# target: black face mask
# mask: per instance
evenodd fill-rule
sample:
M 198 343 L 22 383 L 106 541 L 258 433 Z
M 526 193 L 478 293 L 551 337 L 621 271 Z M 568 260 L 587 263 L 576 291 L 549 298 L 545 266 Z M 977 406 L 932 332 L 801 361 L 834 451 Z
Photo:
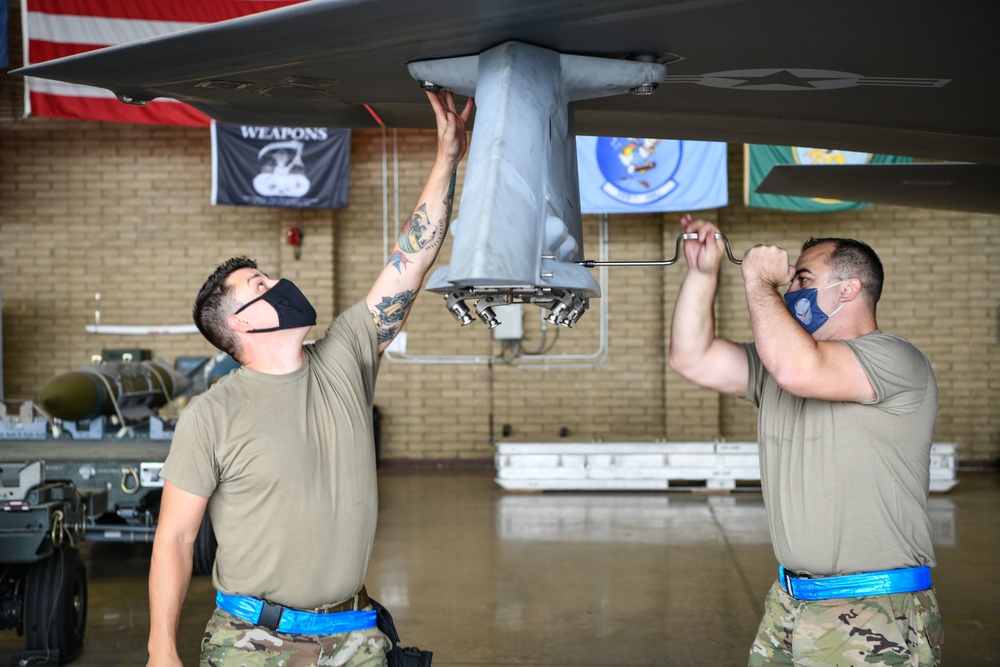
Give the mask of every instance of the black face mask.
M 262 295 L 249 301 L 237 310 L 236 315 L 258 301 L 263 300 L 274 308 L 278 315 L 279 326 L 263 329 L 254 329 L 248 333 L 263 333 L 316 325 L 316 312 L 306 297 L 290 280 L 280 279 L 275 285 Z

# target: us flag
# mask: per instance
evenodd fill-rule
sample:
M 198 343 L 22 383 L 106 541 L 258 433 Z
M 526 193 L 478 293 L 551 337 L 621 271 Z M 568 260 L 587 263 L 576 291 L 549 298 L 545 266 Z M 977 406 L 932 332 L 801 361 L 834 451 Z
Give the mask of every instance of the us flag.
M 299 3 L 304 0 L 22 0 L 25 66 L 110 46 L 156 37 L 165 34 Z M 27 77 L 25 85 L 25 113 L 64 119 L 171 125 L 208 126 L 211 119 L 190 106 L 162 97 L 142 107 L 125 105 L 106 89 Z

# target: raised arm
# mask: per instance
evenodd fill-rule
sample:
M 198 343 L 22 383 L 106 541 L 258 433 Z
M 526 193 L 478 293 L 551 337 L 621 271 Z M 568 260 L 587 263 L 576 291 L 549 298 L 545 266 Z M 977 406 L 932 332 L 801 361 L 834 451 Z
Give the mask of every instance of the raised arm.
M 723 254 L 721 242 L 714 237 L 718 229 L 707 221 L 695 220 L 688 215 L 681 220 L 685 233 L 698 233 L 698 239 L 684 242 L 684 252 L 688 268 L 679 292 L 672 320 L 669 353 L 669 365 L 684 378 L 698 385 L 729 395 L 744 397 L 749 375 L 749 368 L 744 350 L 737 344 L 715 336 L 714 304 L 718 282 L 718 273 Z
M 377 330 L 380 352 L 385 349 L 401 329 L 427 273 L 440 251 L 451 219 L 457 167 L 467 149 L 466 124 L 473 108 L 473 102 L 470 98 L 460 114 L 457 110 L 452 92 L 427 93 L 435 114 L 437 126 L 437 155 L 429 176 L 410 219 L 402 228 L 390 259 L 379 275 L 367 296 L 367 303 Z

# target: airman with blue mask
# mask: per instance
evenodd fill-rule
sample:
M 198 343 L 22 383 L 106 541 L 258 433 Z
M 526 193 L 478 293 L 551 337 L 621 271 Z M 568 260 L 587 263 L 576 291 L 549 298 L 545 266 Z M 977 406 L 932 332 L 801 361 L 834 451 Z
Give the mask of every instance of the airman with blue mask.
M 757 407 L 761 484 L 779 573 L 764 601 L 764 612 L 748 657 L 747 667 L 781 664 L 869 667 L 901 664 L 935 667 L 941 663 L 942 623 L 930 571 L 936 563 L 928 507 L 930 451 L 937 411 L 937 388 L 931 361 L 907 340 L 880 330 L 875 316 L 885 274 L 875 250 L 859 240 L 838 238 L 809 239 L 792 267 L 786 249 L 762 243 L 748 250 L 740 264 L 754 342 L 740 343 L 716 336 L 715 307 L 723 249 L 715 224 L 685 216 L 681 221 L 689 240 L 683 248 L 688 266 L 674 309 L 669 349 L 670 368 L 697 385 L 748 401 Z
M 787 307 L 792 314 L 808 333 L 812 334 L 825 324 L 827 320 L 837 314 L 847 302 L 842 302 L 833 312 L 826 314 L 818 304 L 819 291 L 837 286 L 850 278 L 846 278 L 820 288 L 811 288 L 788 291 L 784 296 Z

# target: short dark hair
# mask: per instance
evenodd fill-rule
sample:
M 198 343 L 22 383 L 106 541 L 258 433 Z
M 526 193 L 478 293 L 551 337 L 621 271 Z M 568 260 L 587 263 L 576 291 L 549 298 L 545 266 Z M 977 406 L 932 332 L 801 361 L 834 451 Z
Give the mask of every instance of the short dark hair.
M 802 245 L 803 252 L 812 247 L 824 244 L 832 244 L 834 249 L 830 256 L 833 266 L 833 276 L 838 279 L 858 278 L 862 285 L 862 290 L 873 308 L 880 298 L 884 280 L 884 272 L 882 264 L 878 256 L 870 246 L 860 240 L 841 238 L 811 238 Z
M 193 310 L 193 317 L 196 325 L 205 338 L 216 347 L 238 360 L 239 348 L 238 343 L 227 323 L 227 318 L 236 310 L 238 305 L 231 296 L 232 289 L 226 282 L 228 277 L 235 271 L 245 268 L 258 269 L 257 262 L 244 256 L 230 259 L 218 266 L 204 284 L 196 297 Z

